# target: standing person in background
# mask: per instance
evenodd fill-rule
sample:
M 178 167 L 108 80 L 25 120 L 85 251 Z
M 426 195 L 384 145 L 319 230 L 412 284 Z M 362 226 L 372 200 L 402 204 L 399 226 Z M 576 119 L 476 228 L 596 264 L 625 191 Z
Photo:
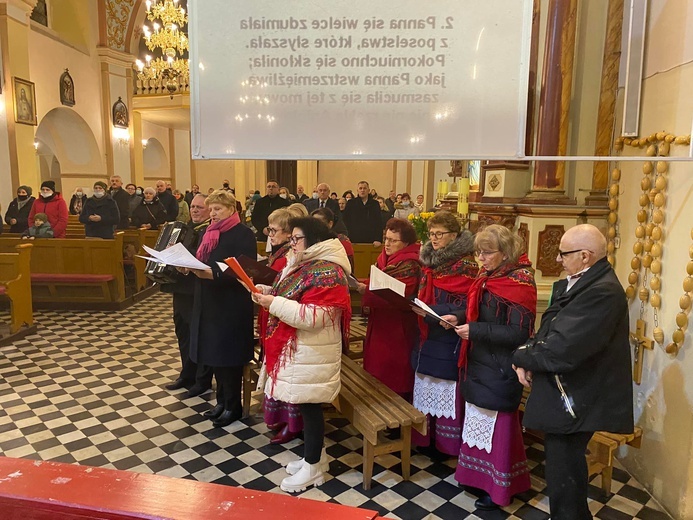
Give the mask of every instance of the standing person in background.
M 210 269 L 190 271 L 196 276 L 193 308 L 190 328 L 191 332 L 190 357 L 195 363 L 212 367 L 217 384 L 217 405 L 203 415 L 211 420 L 214 427 L 226 426 L 240 419 L 242 415 L 241 391 L 243 368 L 253 357 L 253 304 L 248 292 L 235 277 L 222 271 L 216 262 L 223 262 L 226 258 L 244 255 L 250 258 L 256 258 L 256 242 L 250 229 L 240 224 L 240 217 L 236 209 L 236 201 L 231 191 L 217 190 L 204 201 L 210 210 L 211 223 L 207 228 L 196 253 L 197 259 L 208 265 Z
M 335 228 L 335 216 L 329 208 L 320 208 L 311 212 L 311 216 L 320 219 L 329 229 L 335 233 L 340 242 L 343 246 L 349 260 L 352 271 L 353 273 L 354 265 L 354 250 L 350 240 L 347 235 L 339 232 Z
M 41 184 L 40 193 L 40 199 L 37 199 L 32 205 L 29 217 L 29 221 L 33 222 L 36 213 L 45 213 L 53 230 L 55 238 L 65 238 L 66 231 L 68 220 L 68 211 L 66 203 L 61 194 L 55 191 L 55 182 L 51 180 L 47 180 Z
M 629 434 L 633 432 L 633 391 L 629 329 L 628 301 L 623 288 L 606 257 L 606 238 L 594 225 L 582 224 L 568 229 L 561 239 L 556 261 L 561 263 L 569 277 L 554 284 L 549 307 L 543 314 L 539 330 L 529 342 L 515 351 L 512 358 L 520 383 L 533 389 L 526 405 L 523 422 L 526 427 L 544 432 L 545 470 L 551 517 L 555 520 L 587 520 L 592 518 L 588 505 L 588 468 L 585 456 L 587 445 L 595 431 Z
M 178 202 L 173 195 L 167 188 L 167 183 L 160 179 L 156 184 L 156 190 L 159 202 L 162 204 L 166 211 L 166 217 L 168 222 L 172 222 L 175 221 L 179 210 Z
M 309 197 L 305 194 L 303 185 L 298 185 L 297 187 L 296 200 L 298 202 L 303 203 L 307 200 L 309 200 Z
M 139 206 L 137 206 L 133 212 L 131 220 L 132 226 L 141 229 L 152 229 L 157 230 L 159 226 L 168 220 L 166 210 L 156 196 L 156 190 L 151 187 L 144 188 L 144 197 Z
M 82 211 L 83 207 L 86 202 L 87 198 L 82 187 L 77 187 L 70 201 L 69 206 L 69 214 L 74 215 L 80 215 Z
M 320 183 L 317 187 L 318 199 L 310 199 L 304 202 L 305 206 L 308 210 L 308 214 L 312 214 L 316 209 L 327 208 L 333 213 L 334 217 L 335 232 L 343 234 L 347 234 L 347 229 L 343 222 L 342 213 L 339 208 L 339 204 L 336 200 L 329 198 L 330 186 L 326 183 Z
M 269 311 L 265 347 L 265 358 L 259 384 L 268 396 L 278 400 L 300 405 L 304 426 L 304 459 L 288 463 L 286 470 L 290 476 L 281 481 L 281 489 L 288 492 L 298 492 L 312 485 L 318 486 L 324 482 L 324 473 L 329 469 L 324 448 L 324 419 L 322 405 L 334 401 L 340 390 L 341 355 L 343 341 L 347 341 L 351 314 L 351 304 L 347 279 L 350 267 L 342 246 L 322 222 L 310 217 L 291 220 L 291 252 L 285 267 L 271 289 L 263 287 L 262 294 L 253 293 L 253 300 Z
M 509 505 L 516 494 L 527 491 L 531 487 L 518 409 L 522 396 L 522 386 L 512 368 L 512 352 L 526 341 L 534 329 L 537 294 L 533 270 L 527 256 L 521 254 L 524 247 L 522 239 L 503 225 L 491 225 L 476 234 L 474 242 L 476 253 L 483 267 L 468 293 L 466 310 L 442 317 L 457 326 L 455 330 L 462 341 L 460 353 L 460 388 L 465 407 L 462 441 L 455 478 L 464 487 L 473 487 L 484 491 L 474 505 L 480 510 L 490 510 Z
M 458 364 L 461 340 L 453 330 L 446 329 L 443 322 L 429 317 L 417 307 L 414 311 L 421 316 L 419 323 L 423 340 L 420 347 L 414 351 L 413 361 L 415 372 L 413 396 L 413 405 L 427 415 L 428 427 L 425 437 L 412 431 L 412 444 L 457 457 L 461 447 L 463 410 L 458 390 L 459 369 Z M 479 267 L 474 257 L 474 245 L 471 233 L 462 229 L 456 217 L 448 211 L 438 211 L 427 223 L 429 240 L 421 249 L 420 257 L 423 268 L 418 298 L 429 306 L 440 316 L 450 314 L 464 309 L 468 292 L 479 271 Z
M 344 198 L 342 197 L 337 199 L 340 211 L 340 212 L 344 212 L 344 211 L 346 207 L 347 200 Z
M 127 192 L 123 188 L 122 178 L 118 175 L 114 175 L 110 177 L 110 187 L 109 194 L 116 203 L 119 211 L 120 220 L 117 224 L 117 229 L 127 229 L 129 226 L 129 220 L 130 198 Z
M 358 182 L 358 197 L 347 202 L 344 214 L 344 221 L 349 233 L 350 240 L 354 243 L 372 243 L 374 247 L 380 247 L 382 244 L 382 230 L 383 230 L 380 207 L 377 201 L 370 196 L 369 191 L 369 184 L 365 181 Z
M 415 201 L 414 206 L 419 212 L 420 213 L 425 211 L 424 206 L 424 198 L 422 194 L 418 194 L 416 198 L 416 203 Z
M 256 236 L 258 241 L 267 242 L 267 236 L 264 231 L 268 224 L 268 217 L 274 210 L 288 206 L 292 203 L 290 200 L 279 197 L 279 186 L 277 182 L 273 180 L 268 180 L 266 187 L 266 195 L 255 202 L 251 217 L 252 223 L 256 230 Z
M 413 348 L 418 345 L 420 335 L 417 320 L 412 312 L 395 309 L 387 302 L 369 290 L 367 282 L 358 284 L 358 290 L 363 296 L 362 305 L 370 309 L 366 338 L 364 342 L 364 369 L 406 400 L 411 402 L 414 379 L 414 373 L 411 364 L 411 356 Z M 376 265 L 381 271 L 406 284 L 404 297 L 413 299 L 417 294 L 421 274 L 420 251 L 415 229 L 410 222 L 398 219 L 390 219 L 386 224 L 383 250 L 377 260 Z
M 353 199 L 354 197 L 352 190 L 348 190 L 343 193 L 342 197 L 346 199 L 347 201 Z
M 385 228 L 388 221 L 392 218 L 392 214 L 389 210 L 386 204 L 384 199 L 382 197 L 378 197 L 377 200 L 379 204 L 381 212 L 381 220 L 383 224 L 383 229 Z
M 196 184 L 192 185 L 192 186 L 190 191 L 186 191 L 184 198 L 189 207 L 192 205 L 192 200 L 196 195 L 200 193 L 199 185 Z
M 173 293 L 173 321 L 181 358 L 182 367 L 177 379 L 164 387 L 169 390 L 176 390 L 182 388 L 188 388 L 187 397 L 194 397 L 202 394 L 210 389 L 213 375 L 211 367 L 199 365 L 190 359 L 190 324 L 192 316 L 194 300 L 195 278 L 180 274 L 174 283 L 161 284 L 161 292 Z M 209 209 L 205 203 L 206 195 L 198 193 L 192 200 L 190 208 L 191 220 L 188 224 L 188 233 L 183 244 L 191 253 L 195 254 L 199 246 L 206 229 L 210 225 Z
M 106 183 L 101 181 L 96 181 L 93 187 L 93 196 L 87 200 L 82 211 L 79 218 L 80 222 L 84 224 L 85 230 L 85 236 L 88 238 L 95 238 L 112 239 L 114 235 L 114 231 L 119 222 L 121 221 L 118 207 L 116 203 L 106 191 Z
M 178 204 L 179 209 L 176 221 L 186 224 L 190 223 L 190 212 L 188 204 L 184 199 L 183 194 L 177 189 L 172 192 Z
M 17 196 L 10 204 L 5 215 L 5 221 L 10 227 L 9 233 L 23 233 L 29 226 L 29 217 L 33 203 L 36 199 L 32 195 L 32 190 L 30 186 L 22 185 L 17 190 Z
M 128 205 L 128 216 L 130 219 L 135 208 L 139 205 L 143 198 L 142 194 L 143 190 L 131 183 L 126 185 L 125 190 L 128 194 L 129 198 Z
M 395 210 L 396 194 L 395 190 L 390 190 L 389 194 L 387 199 L 384 200 L 386 206 L 389 211 L 391 218 L 394 214 Z
M 414 214 L 412 215 L 419 216 L 419 210 L 411 203 L 411 199 L 409 193 L 402 193 L 401 208 L 395 210 L 394 215 L 395 218 L 404 219 L 408 219 L 409 215 Z

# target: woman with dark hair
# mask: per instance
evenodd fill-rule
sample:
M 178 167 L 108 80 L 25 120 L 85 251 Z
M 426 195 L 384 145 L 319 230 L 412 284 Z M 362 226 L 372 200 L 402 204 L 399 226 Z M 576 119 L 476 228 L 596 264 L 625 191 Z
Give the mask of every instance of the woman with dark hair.
M 474 503 L 478 509 L 487 510 L 509 505 L 514 495 L 530 490 L 530 480 L 518 411 L 523 389 L 513 369 L 512 352 L 527 340 L 533 331 L 537 296 L 533 270 L 526 255 L 521 255 L 524 245 L 521 238 L 504 226 L 491 225 L 476 234 L 474 244 L 482 269 L 468 293 L 466 310 L 442 317 L 453 324 L 460 324 L 455 329 L 462 342 L 459 361 L 461 372 L 460 388 L 465 407 L 462 441 L 455 478 L 463 485 L 481 489 L 485 493 Z
M 333 402 L 340 390 L 340 378 L 342 343 L 348 339 L 351 306 L 347 278 L 350 268 L 344 249 L 327 227 L 316 218 L 291 219 L 291 247 L 286 266 L 268 294 L 253 293 L 253 299 L 269 311 L 265 344 L 265 357 L 259 385 L 268 397 L 299 405 L 304 424 L 304 459 L 288 463 L 286 470 L 290 475 L 281 482 L 281 489 L 288 492 L 298 492 L 312 485 L 318 486 L 324 482 L 324 474 L 329 468 L 323 447 L 324 437 L 324 421 L 322 404 Z
M 311 216 L 320 219 L 328 228 L 334 232 L 333 228 L 335 223 L 336 218 L 334 212 L 328 208 L 319 208 L 311 212 Z M 350 239 L 344 234 L 335 232 L 335 234 L 344 248 L 350 263 L 351 268 L 353 273 L 354 265 L 354 250 Z
M 444 323 L 429 317 L 422 311 L 414 311 L 421 316 L 420 323 L 422 344 L 413 357 L 415 373 L 413 395 L 413 406 L 427 414 L 428 426 L 426 437 L 412 432 L 412 444 L 424 447 L 433 447 L 443 453 L 453 456 L 459 455 L 462 433 L 462 405 L 457 390 L 459 349 L 461 341 L 455 331 L 444 328 Z M 472 233 L 462 229 L 454 214 L 440 210 L 427 221 L 429 241 L 422 247 L 420 257 L 423 269 L 418 298 L 429 306 L 440 316 L 464 309 L 468 292 L 479 271 L 478 265 L 474 257 L 474 247 Z
M 87 198 L 82 187 L 77 187 L 70 201 L 69 206 L 69 215 L 81 215 L 83 209 L 86 202 L 87 202 Z
M 364 344 L 364 369 L 407 400 L 411 401 L 414 378 L 414 373 L 411 364 L 411 354 L 414 346 L 418 344 L 419 332 L 417 321 L 411 312 L 395 309 L 387 302 L 369 290 L 368 283 L 357 286 L 363 297 L 362 305 L 370 309 L 366 338 Z M 420 248 L 414 227 L 407 221 L 393 218 L 388 221 L 385 228 L 384 248 L 376 262 L 378 269 L 406 284 L 404 297 L 412 299 L 416 296 L 421 274 L 421 266 L 419 258 Z
M 29 217 L 33 203 L 36 199 L 32 195 L 32 190 L 30 186 L 22 185 L 17 190 L 17 196 L 10 204 L 5 215 L 5 221 L 10 227 L 9 233 L 22 233 L 29 228 Z
M 331 192 L 330 194 L 330 198 L 334 200 L 337 200 L 338 198 L 338 194 L 335 192 Z
M 198 364 L 212 367 L 217 384 L 217 405 L 203 414 L 211 420 L 214 427 L 226 426 L 240 419 L 242 415 L 241 391 L 243 368 L 253 357 L 253 306 L 249 294 L 236 278 L 224 273 L 217 264 L 230 257 L 246 256 L 254 259 L 257 253 L 255 237 L 250 229 L 240 224 L 240 218 L 236 208 L 236 199 L 230 191 L 216 189 L 205 201 L 205 205 L 209 208 L 211 223 L 206 229 L 196 253 L 197 259 L 208 265 L 210 269 L 190 271 L 196 275 L 193 308 L 190 326 L 190 359 Z
M 342 197 L 346 199 L 347 201 L 354 198 L 355 197 L 353 192 L 352 190 L 348 190 L 343 193 Z

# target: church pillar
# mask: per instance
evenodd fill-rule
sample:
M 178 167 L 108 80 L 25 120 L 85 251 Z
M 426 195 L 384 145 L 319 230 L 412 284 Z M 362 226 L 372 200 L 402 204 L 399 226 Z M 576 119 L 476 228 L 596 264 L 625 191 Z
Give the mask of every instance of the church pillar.
M 306 194 L 310 197 L 313 189 L 318 183 L 318 161 L 311 161 L 299 160 L 297 163 L 297 185 L 302 185 Z M 258 188 L 262 193 L 262 188 Z
M 539 111 L 536 150 L 536 155 L 545 156 L 565 155 L 567 146 L 575 45 L 577 8 L 577 0 L 549 0 L 548 17 Z M 532 189 L 526 198 L 528 202 L 567 202 L 564 189 L 565 162 L 543 161 L 535 165 Z
M 138 148 L 141 148 L 141 142 L 135 142 L 135 134 L 138 134 L 141 141 L 141 125 L 136 132 L 133 125 L 136 118 L 133 109 L 133 76 L 132 66 L 135 59 L 132 55 L 106 47 L 100 46 L 97 50 L 101 66 L 102 102 L 102 114 L 104 142 L 104 150 L 108 175 L 120 175 L 124 183 L 133 182 L 140 178 L 143 183 L 144 172 L 135 171 L 139 164 L 137 157 Z M 129 139 L 114 136 L 112 116 L 112 107 L 121 98 L 129 110 Z
M 34 142 L 36 126 L 32 124 L 17 123 L 14 102 L 15 95 L 14 91 L 13 78 L 16 77 L 31 82 L 29 59 L 29 18 L 37 0 L 0 0 L 0 44 L 2 64 L 2 78 L 4 82 L 4 118 L 6 122 L 6 128 L 8 148 L 9 172 L 12 185 L 12 194 L 21 185 L 31 186 L 37 192 L 41 182 Z M 34 99 L 29 99 L 32 119 L 37 113 Z
M 615 110 L 618 88 L 619 70 L 621 54 L 621 43 L 624 8 L 624 0 L 609 0 L 605 41 L 603 55 L 602 76 L 598 111 L 597 130 L 594 156 L 610 155 L 615 121 Z M 595 205 L 604 206 L 608 203 L 607 189 L 609 177 L 609 163 L 605 162 L 594 162 L 590 195 L 586 199 L 586 205 Z

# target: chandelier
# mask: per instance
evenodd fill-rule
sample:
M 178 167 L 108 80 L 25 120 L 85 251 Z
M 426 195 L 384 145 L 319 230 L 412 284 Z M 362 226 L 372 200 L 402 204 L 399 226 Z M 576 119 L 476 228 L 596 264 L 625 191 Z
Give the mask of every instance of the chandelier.
M 182 86 L 187 86 L 189 82 L 189 60 L 182 57 L 188 51 L 189 41 L 183 30 L 188 21 L 187 14 L 184 8 L 178 6 L 179 0 L 146 0 L 146 7 L 147 18 L 153 23 L 151 29 L 148 25 L 143 25 L 143 34 L 147 48 L 151 51 L 156 53 L 160 52 L 159 56 L 146 55 L 144 63 L 141 59 L 136 60 L 138 78 L 142 83 L 146 83 L 155 87 L 163 87 L 171 96 Z

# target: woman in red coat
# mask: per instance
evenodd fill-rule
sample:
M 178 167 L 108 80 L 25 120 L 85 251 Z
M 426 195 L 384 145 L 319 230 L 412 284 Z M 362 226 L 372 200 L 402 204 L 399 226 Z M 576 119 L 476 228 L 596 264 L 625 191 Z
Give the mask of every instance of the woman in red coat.
M 363 306 L 370 309 L 366 338 L 364 344 L 364 369 L 410 402 L 414 379 L 414 374 L 410 359 L 412 350 L 419 339 L 418 321 L 412 312 L 393 309 L 389 303 L 369 290 L 367 284 L 359 284 L 359 290 L 363 295 Z M 405 296 L 410 299 L 416 296 L 421 273 L 421 266 L 419 258 L 420 245 L 417 241 L 415 229 L 407 220 L 392 218 L 386 222 L 384 248 L 377 260 L 376 266 L 387 274 L 406 284 Z
M 29 217 L 29 222 L 33 222 L 34 216 L 38 213 L 45 213 L 54 232 L 54 238 L 65 238 L 66 231 L 68 220 L 68 210 L 67 205 L 61 194 L 55 191 L 55 182 L 51 180 L 47 180 L 41 184 L 40 193 L 40 197 L 33 203 Z

